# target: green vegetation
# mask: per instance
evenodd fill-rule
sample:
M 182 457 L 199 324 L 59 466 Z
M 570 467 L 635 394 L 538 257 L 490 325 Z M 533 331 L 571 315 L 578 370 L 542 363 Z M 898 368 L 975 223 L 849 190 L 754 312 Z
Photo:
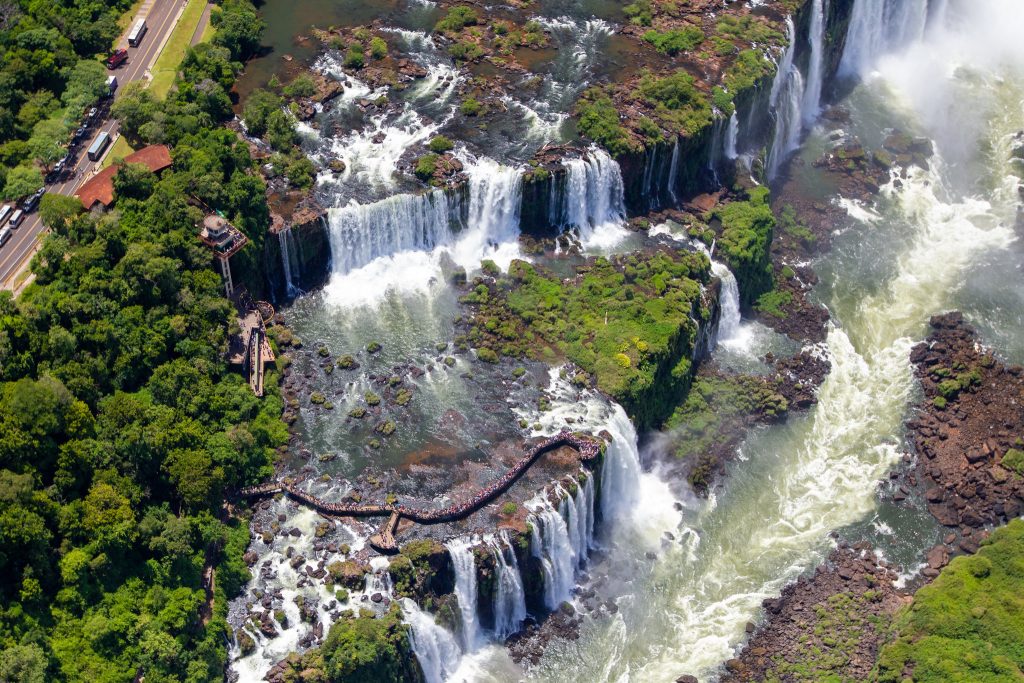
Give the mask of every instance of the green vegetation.
M 724 14 L 717 21 L 715 29 L 716 34 L 724 39 L 733 40 L 748 44 L 756 44 L 762 46 L 780 44 L 784 39 L 783 35 L 758 18 L 749 14 L 744 15 Z
M 113 180 L 118 210 L 98 216 L 83 213 L 72 197 L 45 196 L 39 212 L 51 232 L 31 265 L 36 278 L 18 301 L 0 293 L 0 634 L 0 679 L 132 681 L 141 670 L 149 681 L 199 681 L 220 678 L 225 665 L 226 602 L 250 576 L 241 558 L 249 537 L 247 521 L 223 515 L 223 493 L 269 476 L 274 449 L 288 440 L 275 373 L 267 374 L 267 397 L 258 399 L 224 361 L 229 323 L 234 315 L 208 253 L 195 239 L 195 226 L 203 215 L 190 198 L 218 208 L 249 236 L 252 244 L 235 257 L 236 281 L 247 281 L 269 223 L 264 189 L 243 140 L 215 125 L 231 116 L 226 90 L 234 79 L 233 55 L 221 46 L 188 51 L 179 80 L 163 102 L 135 93 L 121 110 L 128 134 L 154 136 L 171 146 L 175 164 L 158 178 L 143 168 L 123 166 Z M 89 22 L 73 40 L 98 40 L 114 17 L 50 4 L 48 22 Z M 202 583 L 205 566 L 216 568 L 216 587 L 209 599 Z M 38 31 L 37 38 L 50 32 L 26 15 L 15 25 Z M 110 36 L 89 48 L 93 52 L 105 51 Z M 244 6 L 226 1 L 220 16 Z
M 460 113 L 466 116 L 476 116 L 480 114 L 483 108 L 480 102 L 473 97 L 467 97 L 460 105 Z
M 651 44 L 661 52 L 671 55 L 692 50 L 704 40 L 704 34 L 699 27 L 689 26 L 683 29 L 675 29 L 665 32 L 660 32 L 652 30 L 645 32 L 641 38 Z
M 793 298 L 790 292 L 774 289 L 760 295 L 754 305 L 754 307 L 757 311 L 776 318 L 783 319 L 787 317 L 784 307 L 791 303 Z
M 120 33 L 118 19 L 131 5 L 130 0 L 79 0 L 71 4 L 35 2 L 8 3 L 0 14 L 0 52 L 3 64 L 3 77 L 0 81 L 0 185 L 5 199 L 19 198 L 43 186 L 39 170 L 48 170 L 64 153 L 64 147 L 88 108 L 106 93 L 106 71 L 96 55 L 105 56 Z
M 724 84 L 728 91 L 735 94 L 752 87 L 761 79 L 771 76 L 774 72 L 776 67 L 759 49 L 747 49 L 738 53 L 730 66 L 724 78 Z
M 295 120 L 284 107 L 284 103 L 281 97 L 268 90 L 258 89 L 252 92 L 246 101 L 243 113 L 243 120 L 249 133 L 255 136 L 265 138 L 275 150 L 284 151 L 290 150 L 297 140 L 295 129 Z
M 577 125 L 580 133 L 604 147 L 614 156 L 636 150 L 636 144 L 631 138 L 627 129 L 621 125 L 618 112 L 610 96 L 601 87 L 594 87 L 583 93 L 576 105 Z
M 851 659 L 858 652 L 865 637 L 873 637 L 888 624 L 888 618 L 872 614 L 872 602 L 880 599 L 881 593 L 870 589 L 860 593 L 851 591 L 832 595 L 815 605 L 813 627 L 790 644 L 785 655 L 776 655 L 772 657 L 764 680 L 773 682 L 784 681 L 795 683 L 857 683 L 861 680 L 849 674 Z
M 386 42 L 377 35 L 370 40 L 370 53 L 373 58 L 379 60 L 385 58 L 388 53 L 388 47 Z
M 1009 448 L 1002 458 L 1001 463 L 1002 466 L 1020 475 L 1024 476 L 1024 451 L 1016 448 Z
M 955 558 L 930 585 L 922 587 L 915 596 L 912 604 L 896 617 L 893 640 L 883 647 L 879 655 L 877 680 L 883 683 L 898 683 L 908 680 L 907 671 L 912 672 L 912 680 L 921 683 L 983 683 L 1020 680 L 1024 668 L 1024 543 L 1024 522 L 1015 519 L 1005 527 L 996 530 L 975 555 Z
M 203 0 L 188 0 L 187 4 L 152 68 L 153 77 L 148 87 L 159 98 L 165 97 L 173 83 L 183 60 L 207 3 Z
M 734 201 L 715 208 L 706 219 L 717 221 L 722 225 L 718 243 L 720 250 L 737 279 L 743 305 L 750 305 L 772 288 L 772 272 L 769 254 L 775 223 L 775 219 L 768 202 L 768 187 L 756 187 L 748 190 L 748 199 L 744 201 Z
M 464 61 L 472 61 L 479 58 L 483 55 L 483 51 L 481 47 L 475 43 L 467 41 L 456 42 L 449 46 L 449 53 L 455 60 Z
M 291 99 L 312 97 L 316 92 L 316 86 L 311 76 L 307 73 L 302 73 L 285 86 L 282 91 L 285 97 Z
M 673 432 L 676 456 L 694 462 L 690 477 L 691 483 L 699 490 L 709 485 L 714 450 L 727 445 L 742 432 L 741 427 L 756 418 L 774 420 L 784 416 L 788 410 L 787 400 L 764 377 L 745 375 L 701 375 L 695 379 L 683 403 L 677 407 L 667 421 L 665 427 Z
M 365 64 L 365 50 L 362 44 L 358 42 L 353 42 L 348 48 L 344 61 L 344 66 L 355 69 L 361 69 Z
M 453 142 L 448 138 L 443 135 L 438 135 L 431 139 L 428 146 L 431 152 L 438 153 L 438 154 L 450 151 L 454 148 Z
M 638 95 L 654 108 L 654 117 L 666 128 L 685 135 L 693 135 L 711 124 L 713 113 L 707 96 L 696 87 L 694 77 L 685 71 L 679 70 L 667 76 L 659 78 L 649 74 L 640 79 Z
M 550 361 L 566 357 L 595 378 L 598 387 L 622 403 L 643 427 L 660 421 L 689 384 L 692 369 L 690 360 L 697 330 L 693 317 L 700 317 L 700 283 L 708 280 L 709 263 L 705 255 L 662 249 L 651 254 L 635 254 L 610 260 L 600 258 L 579 269 L 579 275 L 568 283 L 519 260 L 512 263 L 508 276 L 490 284 L 478 280 L 476 288 L 462 300 L 476 308 L 470 331 L 455 341 L 499 354 L 512 357 L 528 356 Z
M 473 8 L 466 6 L 457 6 L 450 9 L 447 15 L 436 23 L 434 31 L 441 33 L 457 33 L 466 27 L 478 24 L 478 16 Z
M 634 0 L 636 1 L 623 7 L 623 11 L 633 24 L 640 26 L 651 26 L 653 19 L 653 8 L 651 0 Z
M 782 206 L 779 212 L 777 223 L 783 232 L 797 239 L 806 247 L 812 246 L 816 241 L 816 236 L 798 216 L 796 210 L 792 205 L 787 203 Z
M 422 180 L 427 181 L 431 180 L 436 172 L 439 156 L 435 152 L 421 156 L 416 160 L 415 175 Z

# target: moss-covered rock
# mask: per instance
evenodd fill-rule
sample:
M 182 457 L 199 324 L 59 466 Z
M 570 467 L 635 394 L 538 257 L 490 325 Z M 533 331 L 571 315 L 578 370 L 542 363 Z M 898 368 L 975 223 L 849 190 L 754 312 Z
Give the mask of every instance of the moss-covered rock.
M 396 595 L 415 599 L 424 608 L 429 609 L 432 599 L 451 593 L 454 589 L 455 583 L 454 567 L 447 549 L 440 543 L 431 539 L 410 541 L 402 547 L 400 553 L 393 558 L 389 567 Z
M 358 590 L 362 588 L 364 584 L 364 575 L 370 571 L 370 566 L 351 560 L 331 562 L 327 567 L 328 572 L 330 577 L 333 582 L 352 590 Z

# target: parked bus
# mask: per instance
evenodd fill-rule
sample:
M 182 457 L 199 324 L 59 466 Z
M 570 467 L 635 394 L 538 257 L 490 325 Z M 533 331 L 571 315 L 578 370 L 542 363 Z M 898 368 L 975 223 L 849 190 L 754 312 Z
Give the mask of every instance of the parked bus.
M 23 221 L 25 216 L 25 212 L 20 209 L 16 209 L 12 215 L 9 224 L 9 228 L 12 230 L 18 228 Z
M 12 235 L 11 229 L 8 227 L 0 228 L 0 246 L 4 245 L 11 237 Z
M 148 28 L 144 19 L 139 19 L 134 25 L 128 37 L 128 44 L 133 47 L 138 47 L 142 40 Z
M 4 205 L 0 210 L 0 226 L 3 226 L 7 221 L 15 209 L 10 205 Z
M 99 160 L 110 143 L 110 135 L 106 132 L 102 132 L 97 135 L 92 144 L 87 151 L 87 155 L 90 160 L 95 161 Z

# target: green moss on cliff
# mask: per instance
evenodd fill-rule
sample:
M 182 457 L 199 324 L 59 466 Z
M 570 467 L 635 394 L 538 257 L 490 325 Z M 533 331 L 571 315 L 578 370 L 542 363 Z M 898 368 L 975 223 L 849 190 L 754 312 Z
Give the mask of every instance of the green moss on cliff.
M 634 254 L 609 260 L 600 258 L 579 269 L 577 277 L 565 282 L 524 262 L 514 261 L 509 270 L 510 278 L 491 283 L 481 282 L 463 301 L 477 307 L 467 341 L 478 348 L 488 348 L 507 356 L 528 356 L 552 362 L 567 358 L 595 377 L 597 386 L 623 404 L 643 427 L 661 421 L 688 385 L 692 374 L 691 359 L 698 330 L 693 317 L 700 314 L 700 283 L 708 281 L 709 263 L 705 255 L 667 249 L 645 254 Z
M 1024 675 L 1024 521 L 1014 520 L 1005 527 L 997 530 L 975 555 L 955 558 L 933 583 L 918 590 L 912 605 L 897 617 L 895 638 L 880 651 L 877 680 L 885 683 L 911 680 L 920 683 L 1020 681 Z
M 615 156 L 637 150 L 637 144 L 631 137 L 628 130 L 620 124 L 619 115 L 611 98 L 603 89 L 596 87 L 585 91 L 576 106 L 577 125 L 580 133 L 601 145 Z
M 721 229 L 717 245 L 737 279 L 743 305 L 750 306 L 764 293 L 771 289 L 773 280 L 769 253 L 775 225 L 775 219 L 768 202 L 768 190 L 765 186 L 749 189 L 747 200 L 730 202 L 714 209 L 706 218 L 719 221 Z

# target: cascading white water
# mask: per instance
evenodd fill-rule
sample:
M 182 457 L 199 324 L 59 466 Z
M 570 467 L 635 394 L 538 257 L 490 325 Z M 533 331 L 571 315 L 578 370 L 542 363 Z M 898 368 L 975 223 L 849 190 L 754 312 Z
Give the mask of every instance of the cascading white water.
M 721 280 L 721 289 L 719 297 L 720 314 L 716 338 L 717 343 L 723 343 L 736 337 L 739 333 L 741 325 L 741 315 L 738 284 L 734 275 L 728 267 L 717 261 L 712 261 L 712 272 Z
M 795 27 L 791 18 L 787 17 L 787 38 L 789 43 L 781 60 L 772 87 L 770 97 L 770 106 L 775 122 L 772 144 L 767 158 L 766 171 L 769 180 L 773 179 L 784 161 L 798 147 L 802 128 L 802 112 L 805 88 L 803 76 L 794 62 L 796 39 Z
M 668 182 L 668 189 L 673 205 L 678 204 L 678 198 L 676 193 L 676 189 L 678 181 L 678 167 L 680 154 L 679 145 L 679 138 L 677 135 L 674 140 L 670 164 Z
M 400 601 L 404 617 L 410 628 L 410 637 L 411 645 L 423 672 L 426 683 L 443 683 L 456 671 L 462 653 L 454 635 L 436 623 L 430 615 L 422 611 L 412 600 L 405 598 Z
M 877 62 L 878 58 L 921 38 L 928 20 L 928 0 L 856 0 L 852 12 L 843 55 L 840 65 L 840 74 L 848 76 L 862 75 Z
M 530 516 L 532 532 L 531 547 L 533 553 L 541 562 L 544 581 L 545 597 L 545 605 L 550 609 L 554 610 L 564 601 L 570 598 L 575 579 L 575 570 L 577 554 L 570 538 L 565 518 L 560 510 L 553 507 L 546 497 L 541 496 L 529 506 L 532 511 Z M 565 505 L 562 501 L 560 508 Z
M 613 437 L 607 448 L 602 470 L 601 483 L 602 489 L 601 493 L 602 513 L 605 520 L 615 519 L 620 513 L 625 514 L 633 509 L 638 499 L 641 473 L 636 430 L 621 405 L 614 404 L 607 423 L 607 430 Z
M 300 293 L 298 289 L 294 284 L 292 268 L 293 264 L 294 238 L 290 226 L 278 232 L 278 238 L 282 261 L 282 267 L 285 279 L 286 289 L 288 297 L 294 297 Z M 298 268 L 297 260 L 296 262 L 296 268 Z
M 624 220 L 625 214 L 623 181 L 618 163 L 600 148 L 592 147 L 581 158 L 567 159 L 563 163 L 567 171 L 562 203 L 563 212 L 560 224 L 566 227 L 577 227 L 584 237 L 592 236 L 597 229 L 609 225 L 617 226 Z
M 451 540 L 445 544 L 453 563 L 456 578 L 455 593 L 459 607 L 462 620 L 462 648 L 464 652 L 470 652 L 477 648 L 478 643 L 479 621 L 477 612 L 478 604 L 477 575 L 475 557 L 472 548 L 472 543 L 460 538 Z
M 737 150 L 739 131 L 739 122 L 735 109 L 729 119 L 724 153 L 727 160 L 731 161 L 737 159 L 739 155 Z
M 487 540 L 495 557 L 496 575 L 494 598 L 494 633 L 497 639 L 501 640 L 516 632 L 527 615 L 524 590 L 519 566 L 506 531 L 501 531 L 497 536 Z
M 429 251 L 438 246 L 451 243 L 453 236 L 451 225 L 458 216 L 458 207 L 454 206 L 447 193 L 441 190 L 434 190 L 421 195 L 399 194 L 371 204 L 353 204 L 340 208 L 330 209 L 328 213 L 329 236 L 331 247 L 333 273 L 343 275 L 368 264 L 375 259 L 406 251 Z
M 812 0 L 811 17 L 809 32 L 810 56 L 805 88 L 801 110 L 803 126 L 808 126 L 814 123 L 820 112 L 820 105 L 822 90 L 824 60 L 825 0 Z

